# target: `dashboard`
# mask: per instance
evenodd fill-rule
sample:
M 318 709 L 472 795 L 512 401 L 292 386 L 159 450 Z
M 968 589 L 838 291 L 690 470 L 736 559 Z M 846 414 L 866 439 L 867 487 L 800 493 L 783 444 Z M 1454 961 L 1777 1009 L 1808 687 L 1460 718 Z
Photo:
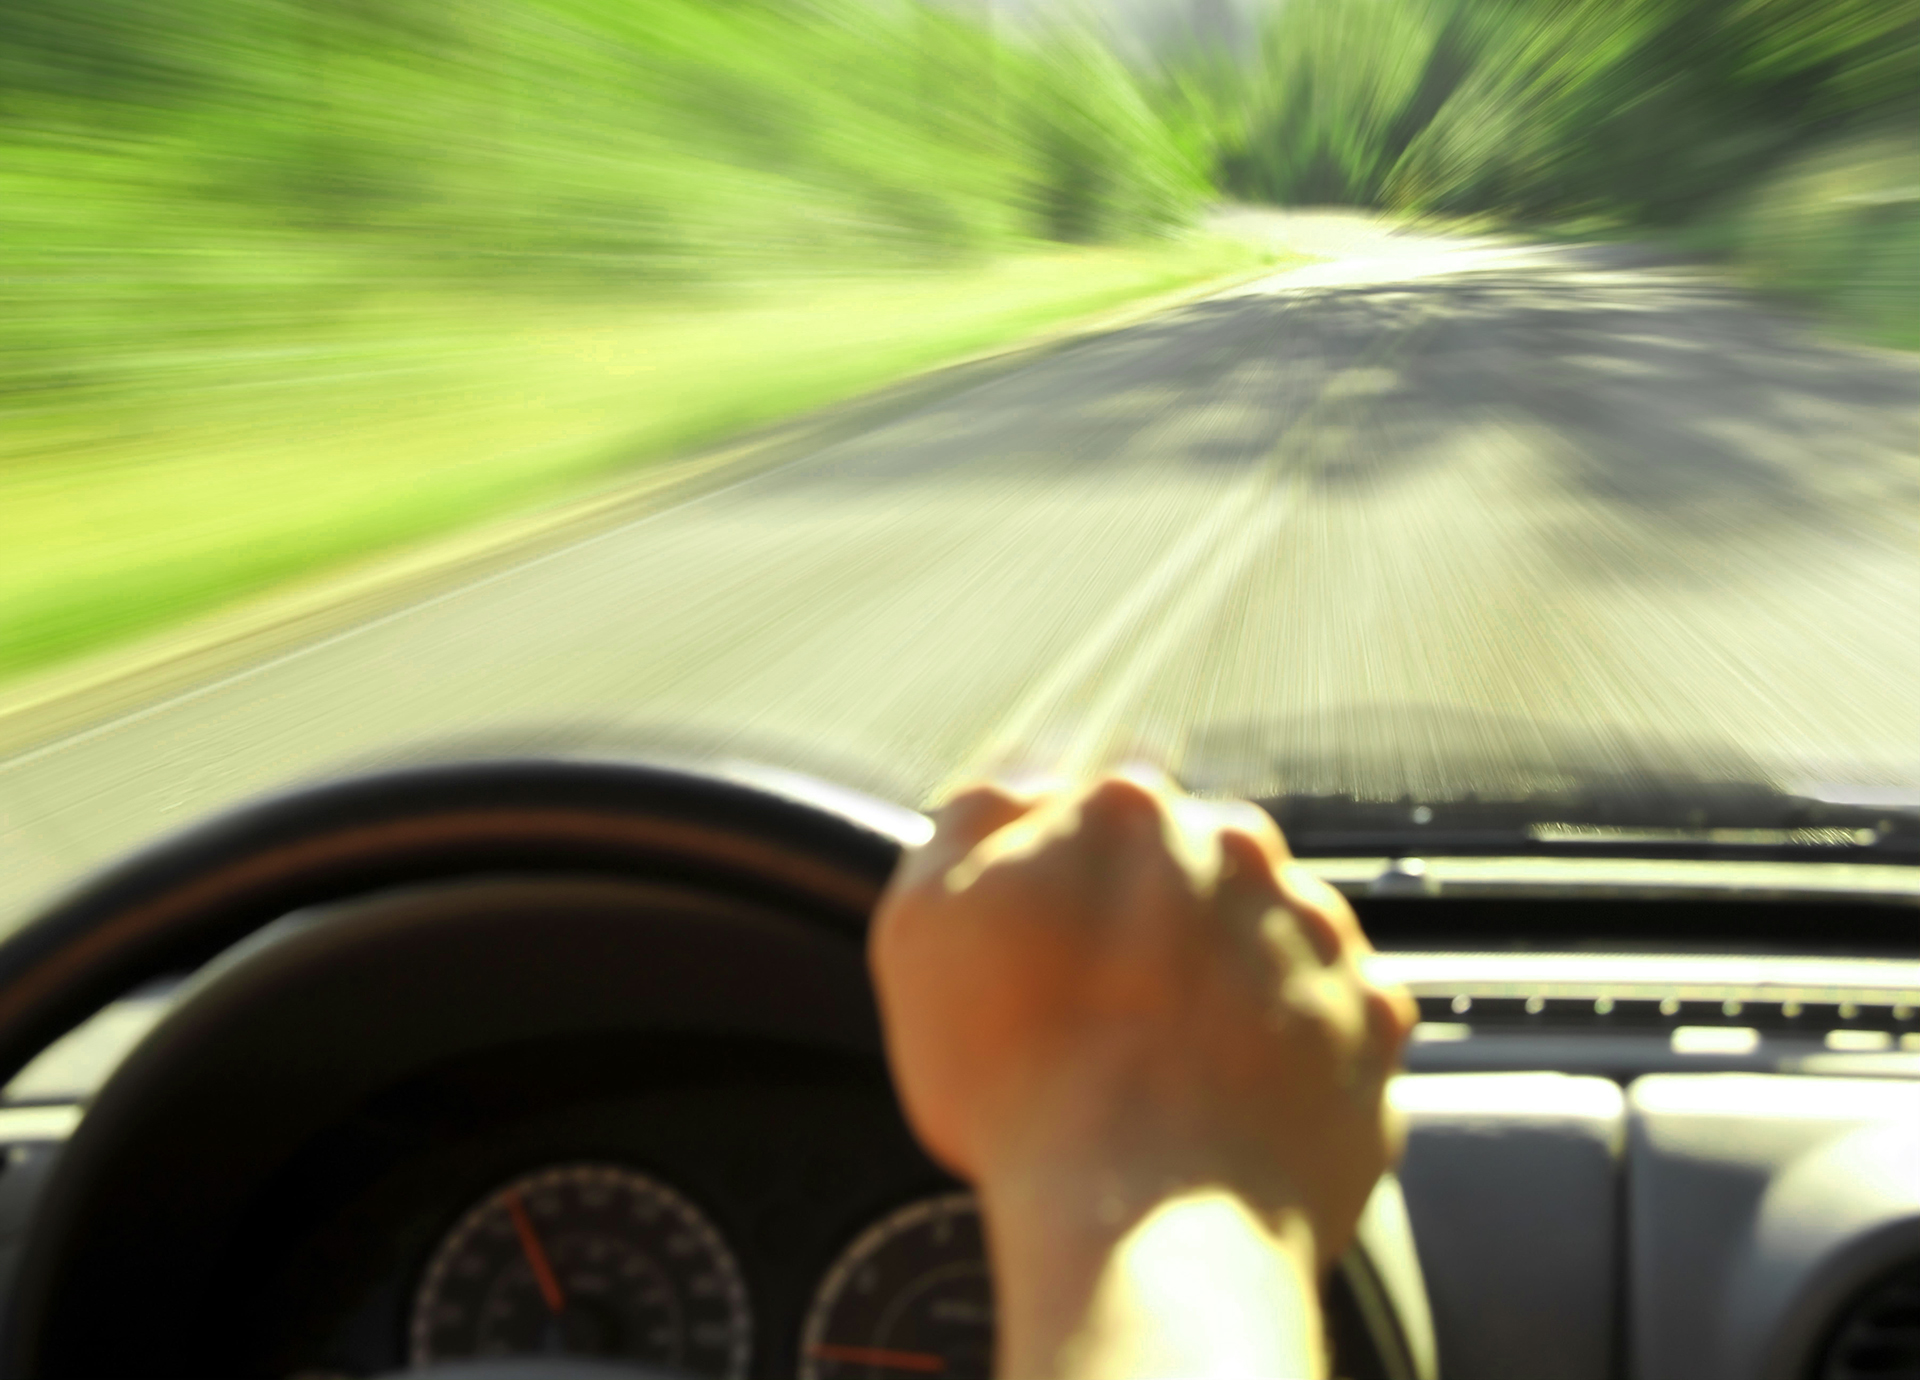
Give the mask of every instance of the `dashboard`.
M 116 1374 L 133 1361 L 128 1343 L 203 1375 L 360 1376 L 466 1359 L 551 1354 L 598 1356 L 710 1377 L 989 1375 L 994 1303 L 972 1197 L 925 1158 L 907 1130 L 887 1080 L 858 943 L 794 928 L 773 911 L 688 889 L 580 879 L 537 882 L 488 879 L 390 892 L 283 919 L 184 982 L 144 994 L 147 1030 L 128 1002 L 102 1015 L 93 1037 L 122 1047 L 85 1051 L 86 1030 L 15 1079 L 11 1096 L 45 1095 L 80 1062 L 116 1071 L 86 1120 L 107 1135 L 59 1293 L 50 1303 L 48 1374 Z M 1354 1290 L 1377 1309 L 1383 1286 L 1354 1267 L 1332 1284 L 1328 1307 L 1349 1375 L 1390 1375 Z M 103 1297 L 114 1297 L 124 1333 L 87 1326 Z M 38 1191 L 28 1175 L 0 1178 L 0 1197 Z M 134 1299 L 116 1286 L 129 1276 L 148 1281 Z M 1413 1260 L 1401 1225 L 1402 1275 Z
M 992 1349 L 993 1291 L 972 1199 L 915 1146 L 887 1081 L 860 942 L 862 915 L 912 819 L 851 821 L 846 802 L 733 784 L 714 796 L 697 786 L 659 807 L 646 856 L 513 855 L 490 833 L 453 863 L 369 872 L 362 842 L 342 882 L 247 894 L 246 921 L 147 952 L 140 981 L 24 1065 L 0 1099 L 0 1269 L 7 1373 L 371 1376 L 480 1356 L 590 1355 L 713 1377 L 986 1376 Z M 1423 1019 L 1391 1096 L 1409 1125 L 1407 1156 L 1369 1206 L 1360 1241 L 1326 1285 L 1335 1373 L 1348 1377 L 1834 1380 L 1920 1376 L 1920 912 L 1912 890 L 1806 868 L 1760 887 L 1731 867 L 1668 867 L 1660 876 L 1433 860 L 1419 895 L 1405 895 L 1386 859 L 1316 862 L 1354 900 L 1386 976 L 1413 988 Z M 305 869 L 327 803 L 303 802 L 267 826 L 217 836 L 220 858 L 247 860 L 246 888 L 295 820 Z M 191 876 L 197 926 L 229 904 L 175 853 L 108 886 L 112 916 Z M 418 840 L 432 808 L 387 783 L 376 792 Z M 486 827 L 538 834 L 523 797 Z M 616 813 L 660 784 L 628 773 Z M 471 815 L 476 780 L 438 793 Z M 567 777 L 575 840 L 588 790 Z M 339 817 L 365 824 L 369 796 L 348 796 Z

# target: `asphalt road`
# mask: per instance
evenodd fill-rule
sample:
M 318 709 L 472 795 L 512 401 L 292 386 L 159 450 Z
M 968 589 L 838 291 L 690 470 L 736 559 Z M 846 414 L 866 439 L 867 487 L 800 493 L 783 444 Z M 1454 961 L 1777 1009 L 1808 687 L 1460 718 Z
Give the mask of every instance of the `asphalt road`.
M 1242 228 L 1339 257 L 1049 354 L 816 453 L 0 763 L 0 925 L 85 868 L 235 800 L 346 768 L 486 747 L 663 744 L 803 767 L 913 800 L 961 773 L 1008 765 L 1080 769 L 1143 754 L 1220 789 L 1514 790 L 1590 769 L 1689 771 L 1780 781 L 1920 782 L 1920 359 L 1830 346 L 1704 274 L 1616 247 L 1519 247 L 1388 234 L 1335 216 L 1242 221 Z

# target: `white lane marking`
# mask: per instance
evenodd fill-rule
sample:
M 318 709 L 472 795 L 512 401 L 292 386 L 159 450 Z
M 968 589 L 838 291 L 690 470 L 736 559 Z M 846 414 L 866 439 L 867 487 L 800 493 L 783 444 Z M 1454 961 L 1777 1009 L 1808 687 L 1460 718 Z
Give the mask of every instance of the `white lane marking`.
M 1352 384 L 1393 360 L 1444 314 L 1441 305 L 1423 302 L 1410 313 L 1411 319 L 1387 331 L 1348 365 L 1331 373 L 1275 439 L 1266 457 L 1205 514 L 1176 546 L 1006 714 L 948 782 L 949 786 L 1019 766 L 1049 770 L 1070 779 L 1100 766 L 1127 700 L 1133 697 L 1224 592 L 1266 538 L 1294 514 L 1300 493 L 1296 454 L 1302 441 L 1312 436 L 1330 408 L 1354 403 Z M 1035 761 L 1020 760 L 1035 749 L 1034 735 L 1089 674 L 1109 664 L 1141 621 L 1169 596 L 1176 601 L 1132 659 L 1102 681 L 1102 692 L 1078 724 L 1065 752 Z M 1211 548 L 1215 559 L 1183 594 L 1173 593 L 1176 585 Z M 1283 475 L 1290 483 L 1267 513 L 1252 516 L 1259 495 L 1272 492 Z M 1230 538 L 1226 537 L 1236 517 L 1252 517 L 1251 527 Z
M 1256 468 L 1226 493 L 1189 530 L 1072 649 L 1054 664 L 987 736 L 959 774 L 962 779 L 984 774 L 1009 765 L 1008 756 L 1028 745 L 1035 731 L 1073 687 L 1110 660 L 1126 638 L 1160 602 L 1170 596 L 1192 567 L 1204 558 L 1227 531 L 1237 510 L 1269 482 L 1265 472 Z
M 1231 586 L 1279 528 L 1293 517 L 1301 493 L 1300 474 L 1294 471 L 1287 486 L 1274 492 L 1269 510 L 1246 522 L 1229 542 L 1215 549 L 1213 559 L 1162 613 L 1149 636 L 1115 673 L 1102 679 L 1099 694 L 1082 717 L 1056 769 L 1070 781 L 1104 766 L 1125 710 L 1147 684 L 1158 675 L 1170 656 L 1195 635 Z
M 817 460 L 830 445 L 814 451 L 616 526 L 445 590 L 185 690 L 161 698 L 141 708 L 55 738 L 25 752 L 0 760 L 0 774 L 33 763 L 58 752 L 123 730 L 175 708 L 209 696 L 359 636 L 599 544 L 619 538 L 685 508 L 708 502 Z M 1051 700 L 1070 687 L 1072 677 L 1048 676 L 1040 689 L 1054 686 L 1057 679 L 1065 681 L 1050 693 L 1029 697 L 1039 704 L 1029 713 L 1016 712 L 1007 722 L 1025 722 L 1024 733 L 1011 739 L 1010 747 L 1018 747 L 1043 718 Z M 1083 674 L 1109 653 L 1128 625 L 1118 608 L 1100 627 L 1115 625 L 1105 645 L 1094 645 L 1070 658 Z M 1005 763 L 1005 748 L 995 754 L 977 753 L 973 760 L 988 769 Z M 1186 558 L 1187 565 L 1199 557 L 1210 530 L 1193 535 L 1195 548 Z M 1312 415 L 1321 400 L 1317 396 L 1302 413 L 1301 421 Z M 1169 569 L 1164 585 L 1184 571 L 1185 565 Z M 1219 300 L 1239 295 L 1233 288 L 1215 295 Z M 1009 736 L 1002 731 L 988 741 L 994 744 Z M 973 387 L 978 390 L 998 380 L 985 380 Z M 1192 303 L 1170 309 L 1169 316 L 1183 309 Z
M 815 462 L 853 437 L 836 438 L 779 464 L 698 493 L 620 525 L 577 540 L 410 603 L 185 690 L 170 694 L 132 711 L 52 739 L 22 753 L 0 759 L 0 775 L 60 751 L 121 730 L 389 624 L 631 532 L 685 508 L 708 502 Z M 1152 315 L 1138 322 L 1129 321 L 1109 331 L 1097 328 L 1084 337 L 1069 337 L 1059 342 L 1060 352 L 1043 354 L 1028 365 L 963 386 L 951 394 L 911 406 L 904 414 L 882 420 L 859 436 L 872 435 L 939 407 L 950 407 L 1032 368 L 1042 368 L 1076 344 L 1098 340 L 1159 318 Z M 1164 316 L 1172 319 L 1193 306 L 1230 297 L 1236 289 L 1231 288 L 1167 307 Z M 955 369 L 993 361 L 992 352 L 977 359 L 957 361 Z

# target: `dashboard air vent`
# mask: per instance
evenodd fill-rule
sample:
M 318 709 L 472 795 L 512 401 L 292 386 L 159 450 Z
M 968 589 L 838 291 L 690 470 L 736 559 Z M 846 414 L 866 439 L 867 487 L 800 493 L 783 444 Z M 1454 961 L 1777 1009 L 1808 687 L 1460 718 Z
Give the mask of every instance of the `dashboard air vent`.
M 1920 1380 L 1920 1261 L 1914 1261 L 1881 1278 L 1859 1295 L 1839 1320 L 1813 1373 L 1814 1380 Z

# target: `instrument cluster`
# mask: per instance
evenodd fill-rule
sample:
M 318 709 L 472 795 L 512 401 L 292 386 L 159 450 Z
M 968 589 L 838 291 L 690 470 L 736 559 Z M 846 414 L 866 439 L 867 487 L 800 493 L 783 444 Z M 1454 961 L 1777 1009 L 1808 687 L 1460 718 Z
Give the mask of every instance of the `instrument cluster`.
M 753 1302 L 739 1256 L 707 1213 L 672 1184 L 617 1163 L 575 1162 L 539 1167 L 498 1186 L 457 1219 L 439 1242 L 414 1290 L 408 1322 L 408 1360 L 417 1367 L 475 1358 L 563 1356 L 634 1362 L 718 1380 L 746 1380 L 759 1347 L 778 1346 L 779 1339 L 757 1337 Z M 796 1353 L 773 1368 L 808 1380 L 923 1375 L 985 1380 L 991 1373 L 995 1312 L 979 1215 L 970 1194 L 947 1192 L 913 1199 L 887 1212 L 848 1241 L 821 1277 L 804 1314 Z

